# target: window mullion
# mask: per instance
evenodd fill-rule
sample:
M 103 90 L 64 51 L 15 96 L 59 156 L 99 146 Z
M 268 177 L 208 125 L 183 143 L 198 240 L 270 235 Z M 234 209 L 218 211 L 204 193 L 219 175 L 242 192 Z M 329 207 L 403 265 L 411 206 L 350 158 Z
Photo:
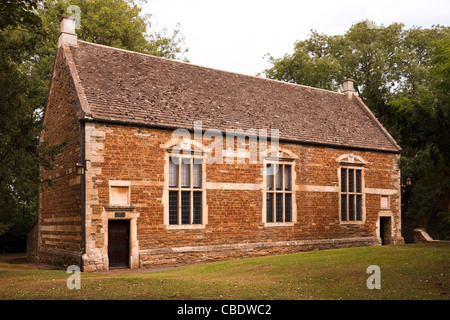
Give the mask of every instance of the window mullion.
M 271 163 L 272 169 L 272 173 L 271 171 L 272 175 L 272 190 L 275 191 L 276 189 L 276 179 L 275 164 L 273 163 Z
M 273 200 L 272 203 L 273 201 L 272 208 L 273 206 L 272 217 L 272 222 L 275 223 L 276 223 L 276 193 L 277 195 L 276 190 L 274 190 L 273 194 L 272 198 L 273 196 Z
M 181 190 L 177 190 L 178 202 L 177 215 L 178 213 L 178 225 L 181 225 L 181 200 L 182 202 L 181 195 Z
M 349 217 L 350 211 L 350 181 L 351 177 L 350 176 L 350 171 L 348 167 L 347 169 L 347 194 L 346 198 L 347 204 L 347 221 L 350 221 L 350 215 Z
M 191 190 L 189 191 L 190 195 L 190 218 L 189 223 L 192 224 L 193 224 L 193 208 L 194 204 L 193 200 L 194 202 L 193 195 L 193 190 Z
M 282 222 L 285 222 L 285 209 L 286 211 L 285 202 L 285 175 L 285 171 L 284 170 L 285 166 L 284 163 L 281 167 L 282 171 L 281 170 L 282 176 L 282 189 L 281 187 L 282 193 Z
M 277 197 L 278 193 L 277 186 L 278 178 L 280 170 L 280 166 L 278 161 L 276 167 L 277 169 L 274 175 L 274 194 L 273 198 L 274 198 L 273 202 L 274 202 L 273 221 L 275 223 L 277 223 L 277 208 L 278 210 Z
M 349 207 L 350 199 L 348 191 L 346 194 L 346 220 L 347 222 L 350 221 L 349 218 L 349 209 L 350 211 Z
M 181 188 L 181 174 L 182 160 L 179 156 L 178 159 L 178 164 L 179 162 L 178 171 L 178 224 L 181 225 L 182 223 L 181 218 L 182 220 L 181 209 L 182 205 Z
M 272 205 L 271 219 L 272 223 L 275 223 L 276 221 L 276 178 L 275 165 L 274 163 L 270 163 L 272 179 L 272 202 L 271 207 Z
M 193 222 L 193 205 L 194 207 L 193 200 L 193 179 L 194 181 L 193 172 L 193 167 L 194 161 L 193 156 L 190 160 L 190 179 L 189 183 L 190 189 L 190 224 L 194 223 Z
M 350 201 L 350 184 L 349 186 L 350 180 L 350 171 L 348 167 L 347 170 L 347 175 L 346 177 L 347 181 L 346 180 L 347 187 L 346 194 L 347 210 L 346 214 L 347 220 L 345 221 L 350 222 L 349 217 L 350 205 L 349 207 Z

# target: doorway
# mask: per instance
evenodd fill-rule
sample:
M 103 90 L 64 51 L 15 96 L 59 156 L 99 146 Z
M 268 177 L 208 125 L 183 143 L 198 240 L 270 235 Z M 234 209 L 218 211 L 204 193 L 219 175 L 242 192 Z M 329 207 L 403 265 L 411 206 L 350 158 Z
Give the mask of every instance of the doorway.
M 130 224 L 129 220 L 108 220 L 108 248 L 109 268 L 129 268 L 130 250 Z
M 391 244 L 392 240 L 391 233 L 391 217 L 380 217 L 380 236 L 382 244 L 382 245 L 386 245 Z

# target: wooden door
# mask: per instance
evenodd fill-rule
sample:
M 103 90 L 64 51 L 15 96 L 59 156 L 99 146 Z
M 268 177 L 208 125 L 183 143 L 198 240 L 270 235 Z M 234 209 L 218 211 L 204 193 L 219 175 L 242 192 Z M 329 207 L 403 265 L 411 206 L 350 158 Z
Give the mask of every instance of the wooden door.
M 391 244 L 392 239 L 391 238 L 391 218 L 389 217 L 380 217 L 380 236 L 382 243 L 382 245 L 386 245 Z
M 108 225 L 108 246 L 109 268 L 125 268 L 129 267 L 129 248 L 130 224 L 128 220 L 109 220 Z

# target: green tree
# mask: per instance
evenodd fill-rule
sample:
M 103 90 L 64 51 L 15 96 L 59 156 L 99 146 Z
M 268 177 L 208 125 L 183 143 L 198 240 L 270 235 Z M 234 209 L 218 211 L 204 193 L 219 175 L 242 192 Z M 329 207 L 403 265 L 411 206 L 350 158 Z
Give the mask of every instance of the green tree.
M 37 198 L 37 187 L 39 179 L 39 164 L 51 154 L 50 149 L 43 145 L 38 147 L 37 138 L 41 128 L 38 117 L 34 112 L 35 106 L 36 91 L 31 84 L 32 82 L 23 67 L 37 43 L 35 38 L 28 36 L 31 34 L 40 35 L 41 20 L 35 13 L 37 6 L 37 1 L 8 1 L 0 3 L 0 144 L 0 242 L 4 243 L 5 238 L 9 238 L 16 223 L 15 219 L 18 212 L 30 211 L 33 206 L 30 200 Z
M 34 11 L 37 7 L 38 3 L 38 0 L 24 0 L 20 1 L 14 0 L 5 0 L 0 3 L 0 30 L 3 30 L 7 28 L 13 29 L 18 27 L 30 30 L 39 28 L 40 24 L 40 20 Z
M 265 70 L 265 75 L 269 78 L 331 90 L 337 90 L 340 85 L 340 81 L 335 81 L 341 77 L 341 63 L 337 57 L 344 40 L 342 36 L 330 36 L 322 35 L 312 30 L 311 37 L 304 41 L 296 42 L 294 52 L 292 55 L 285 54 L 283 58 L 276 58 L 268 55 L 268 61 L 272 64 L 272 68 Z
M 265 75 L 270 78 L 338 91 L 342 80 L 348 77 L 354 78 L 357 84 L 356 89 L 359 95 L 403 148 L 402 156 L 400 164 L 404 177 L 413 177 L 413 186 L 409 188 L 404 195 L 404 229 L 410 231 L 416 227 L 431 228 L 434 235 L 440 237 L 449 237 L 448 228 L 450 163 L 449 138 L 450 134 L 449 99 L 449 58 L 450 28 L 437 26 L 427 29 L 416 27 L 406 30 L 403 24 L 395 23 L 388 26 L 377 26 L 372 22 L 366 20 L 355 24 L 343 35 L 330 36 L 318 33 L 313 31 L 308 39 L 296 43 L 292 54 L 287 54 L 280 58 L 268 57 L 271 67 L 264 71 Z M 410 240 L 410 233 L 405 237 Z
M 448 32 L 439 39 L 432 42 L 430 46 L 430 59 L 421 66 L 425 68 L 429 68 L 429 72 L 422 72 L 426 80 L 411 86 L 411 92 L 403 92 L 392 98 L 392 105 L 398 109 L 405 125 L 400 131 L 407 146 L 401 160 L 401 167 L 404 173 L 413 179 L 413 185 L 407 189 L 404 198 L 408 205 L 405 208 L 406 227 L 410 230 L 417 226 L 425 228 L 432 234 L 441 239 L 450 239 L 450 151 L 449 147 L 450 127 L 450 36 Z

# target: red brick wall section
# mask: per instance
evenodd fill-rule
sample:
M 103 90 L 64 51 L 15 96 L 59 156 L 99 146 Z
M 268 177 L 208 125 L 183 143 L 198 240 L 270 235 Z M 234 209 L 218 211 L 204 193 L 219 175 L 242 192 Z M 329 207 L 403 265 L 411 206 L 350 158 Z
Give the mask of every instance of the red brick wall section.
M 52 80 L 45 111 L 44 122 L 45 128 L 41 134 L 41 140 L 47 141 L 51 144 L 56 144 L 66 141 L 66 145 L 62 154 L 56 157 L 53 169 L 49 170 L 42 169 L 42 180 L 51 179 L 51 183 L 45 182 L 40 189 L 40 205 L 39 209 L 37 247 L 36 259 L 43 262 L 66 265 L 71 264 L 77 264 L 77 254 L 81 250 L 80 197 L 81 193 L 79 176 L 76 175 L 74 168 L 79 159 L 80 149 L 79 124 L 77 116 L 78 102 L 63 50 L 59 49 L 57 53 L 55 64 L 55 73 Z

